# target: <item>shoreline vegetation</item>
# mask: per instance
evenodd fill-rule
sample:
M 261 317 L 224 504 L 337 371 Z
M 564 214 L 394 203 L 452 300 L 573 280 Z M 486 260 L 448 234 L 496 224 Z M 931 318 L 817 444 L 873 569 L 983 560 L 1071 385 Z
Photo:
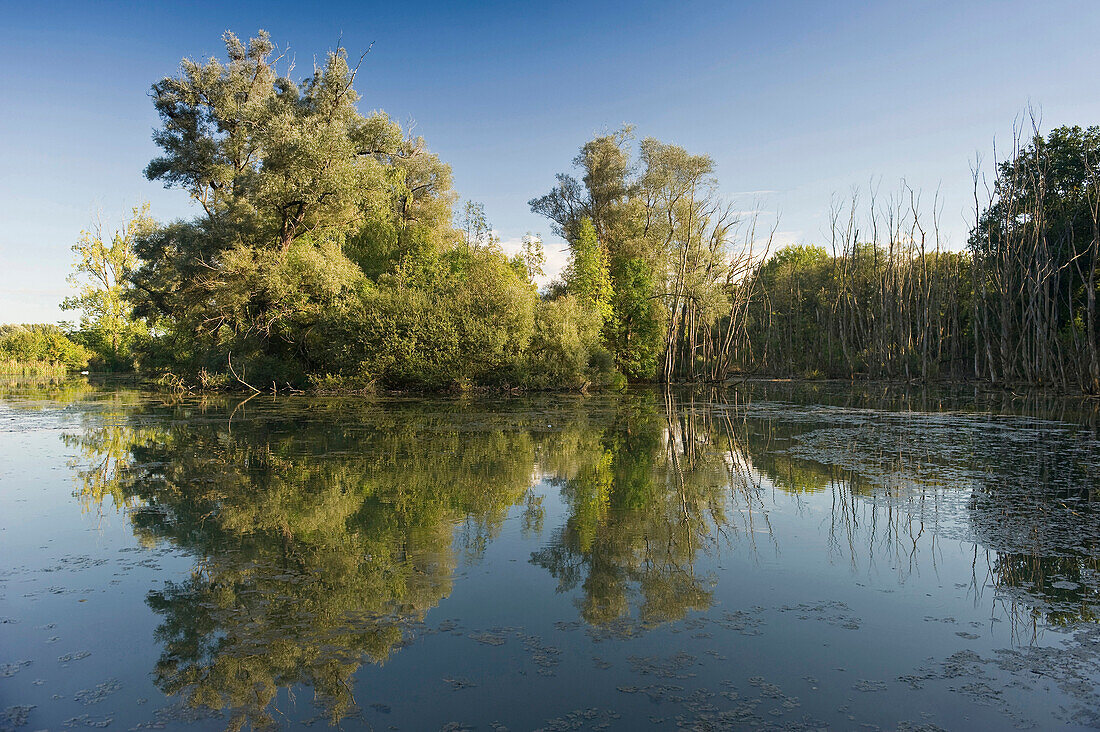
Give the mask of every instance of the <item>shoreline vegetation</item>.
M 560 279 L 540 288 L 545 258 L 536 234 L 506 252 L 479 202 L 458 202 L 448 165 L 383 112 L 360 113 L 354 82 L 366 55 L 352 64 L 340 48 L 302 80 L 289 79 L 292 67 L 263 31 L 247 42 L 225 33 L 226 59 L 183 60 L 178 75 L 155 82 L 151 94 L 162 123 L 153 138 L 163 153 L 144 170 L 147 178 L 187 191 L 200 212 L 196 219 L 159 223 L 143 205 L 113 234 L 98 223 L 75 244 L 74 295 L 63 303 L 81 318 L 65 332 L 53 326 L 5 326 L 0 332 L 0 369 L 134 371 L 166 389 L 328 393 L 442 391 L 616 390 L 635 382 L 724 384 L 748 377 L 979 384 L 999 389 L 1036 388 L 1100 395 L 1100 362 L 1097 267 L 1100 262 L 1100 127 L 1060 127 L 1043 136 L 1033 118 L 986 179 L 975 161 L 973 224 L 963 251 L 950 249 L 940 235 L 941 200 L 926 201 L 906 183 L 886 194 L 876 185 L 832 206 L 830 232 L 820 245 L 773 247 L 776 228 L 721 197 L 712 159 L 652 138 L 636 139 L 631 126 L 588 140 L 549 192 L 528 202 L 569 245 L 570 260 Z
M 85 369 L 93 355 L 90 350 L 70 339 L 59 326 L 43 324 L 23 324 L 19 325 L 0 325 L 0 375 L 11 376 L 45 377 L 62 376 Z

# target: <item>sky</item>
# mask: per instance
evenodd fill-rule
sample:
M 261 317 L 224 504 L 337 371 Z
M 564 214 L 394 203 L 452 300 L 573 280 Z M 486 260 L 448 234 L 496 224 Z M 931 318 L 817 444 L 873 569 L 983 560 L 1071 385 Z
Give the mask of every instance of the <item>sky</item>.
M 564 243 L 552 236 L 548 221 L 530 212 L 527 201 L 548 191 L 587 139 L 630 122 L 639 138 L 652 136 L 713 157 L 722 193 L 742 211 L 758 211 L 768 226 L 778 218 L 778 244 L 827 242 L 830 204 L 859 186 L 896 191 L 902 180 L 920 192 L 927 207 L 938 194 L 947 245 L 961 248 L 973 213 L 971 169 L 978 153 L 987 161 L 1011 142 L 1013 126 L 1030 106 L 1039 112 L 1044 130 L 1065 124 L 1100 125 L 1100 3 L 1095 0 L 998 1 L 750 2 L 383 2 L 18 2 L 3 0 L 0 42 L 0 322 L 53 322 L 77 318 L 57 306 L 70 291 L 71 246 L 98 215 L 116 227 L 133 206 L 148 200 L 158 221 L 197 215 L 186 194 L 146 180 L 141 172 L 157 151 L 150 137 L 159 122 L 148 95 L 151 83 L 177 72 L 181 58 L 225 57 L 220 34 L 229 29 L 244 38 L 264 28 L 304 76 L 328 50 L 342 44 L 354 58 L 371 46 L 357 78 L 361 113 L 379 109 L 414 129 L 453 169 L 458 194 L 484 203 L 488 217 L 506 245 L 528 232 L 543 233 L 551 270 L 565 263 Z

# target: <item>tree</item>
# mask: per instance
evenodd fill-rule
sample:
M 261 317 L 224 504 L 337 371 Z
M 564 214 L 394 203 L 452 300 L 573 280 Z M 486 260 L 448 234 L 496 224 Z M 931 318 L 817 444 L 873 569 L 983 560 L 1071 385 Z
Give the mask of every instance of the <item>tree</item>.
M 150 162 L 146 170 L 147 178 L 185 189 L 201 205 L 214 228 L 229 227 L 228 238 L 286 249 L 293 240 L 319 229 L 346 229 L 383 207 L 389 184 L 403 185 L 402 179 L 388 173 L 381 159 L 398 154 L 403 141 L 400 127 L 380 112 L 364 118 L 355 110 L 358 95 L 352 87 L 357 69 L 349 66 L 344 49 L 329 53 L 326 62 L 300 84 L 278 73 L 274 45 L 265 31 L 245 44 L 229 31 L 224 35 L 228 64 L 212 58 L 201 64 L 188 58 L 182 62 L 180 76 L 166 78 L 153 85 L 153 99 L 164 126 L 153 135 L 164 154 Z
M 735 283 L 753 268 L 755 259 L 750 248 L 735 250 L 732 240 L 740 223 L 731 205 L 720 200 L 710 156 L 692 154 L 681 147 L 649 138 L 641 140 L 637 160 L 630 153 L 631 127 L 612 134 L 598 136 L 584 145 L 573 162 L 582 175 L 559 174 L 556 188 L 529 203 L 533 211 L 549 217 L 556 231 L 575 248 L 587 219 L 606 257 L 610 281 L 610 310 L 603 334 L 619 369 L 633 378 L 721 378 L 729 367 L 731 347 L 742 339 L 730 337 L 732 328 L 740 328 L 739 302 L 731 296 L 747 297 L 751 288 L 736 289 Z
M 464 232 L 455 231 L 450 169 L 417 137 L 408 137 L 384 113 L 358 114 L 355 73 L 341 48 L 302 82 L 292 82 L 266 32 L 244 44 L 229 32 L 224 37 L 229 60 L 183 61 L 180 74 L 154 84 L 153 97 L 164 124 L 153 137 L 164 153 L 149 164 L 146 176 L 188 190 L 204 215 L 159 228 L 135 242 L 141 263 L 133 277 L 137 312 L 164 326 L 156 349 L 162 368 L 194 373 L 226 370 L 230 356 L 251 383 L 301 383 L 324 373 L 394 383 L 445 386 L 468 377 L 461 363 L 496 362 L 501 351 L 511 351 L 514 363 L 523 360 L 534 307 L 534 294 L 499 249 L 480 204 L 467 203 Z M 492 302 L 470 322 L 456 323 L 450 316 L 484 296 Z M 420 307 L 441 303 L 450 315 L 433 318 Z M 492 347 L 476 356 L 463 350 L 488 341 Z M 461 257 L 453 249 L 465 237 L 469 250 Z M 515 298 L 506 314 L 491 309 Z M 433 343 L 441 347 L 441 353 L 427 353 Z
M 129 219 L 108 238 L 104 233 L 102 221 L 97 220 L 91 231 L 82 231 L 79 240 L 72 248 L 75 255 L 74 271 L 69 280 L 77 290 L 77 294 L 64 300 L 61 308 L 81 311 L 80 328 L 85 338 L 110 368 L 133 367 L 131 350 L 136 340 L 148 334 L 147 325 L 132 316 L 132 305 L 129 300 L 130 278 L 138 262 L 134 247 L 135 240 L 154 231 L 155 223 L 149 214 L 149 203 L 134 208 Z
M 613 290 L 607 260 L 607 255 L 597 238 L 597 234 L 590 218 L 586 217 L 580 222 L 575 239 L 571 244 L 572 259 L 564 275 L 567 292 L 577 297 L 580 301 L 598 312 L 603 322 L 611 318 Z
M 648 380 L 654 379 L 664 326 L 659 299 L 655 297 L 656 287 L 653 264 L 642 257 L 617 257 L 612 261 L 613 301 L 614 316 L 606 329 L 610 346 L 616 353 L 616 365 L 627 378 Z
M 579 153 L 573 160 L 573 165 L 582 171 L 581 181 L 568 174 L 558 174 L 558 185 L 545 196 L 528 201 L 532 211 L 544 215 L 553 222 L 555 233 L 571 242 L 577 235 L 582 221 L 586 217 L 591 220 L 598 237 L 609 245 L 613 251 L 633 235 L 632 229 L 636 223 L 638 182 L 633 176 L 634 165 L 627 147 L 633 137 L 633 127 L 626 126 L 616 132 L 598 136 L 583 145 Z
M 71 371 L 85 368 L 92 354 L 83 346 L 70 340 L 57 325 L 43 324 L 33 324 L 13 325 L 0 325 L 0 371 L 6 374 L 29 375 L 48 375 L 55 371 Z
M 522 238 L 519 256 L 528 279 L 533 281 L 537 278 L 545 275 L 544 267 L 546 259 L 542 240 L 540 235 L 527 233 Z
M 480 248 L 494 246 L 500 241 L 494 233 L 485 213 L 484 204 L 480 202 L 466 201 L 458 221 L 458 227 L 467 252 Z

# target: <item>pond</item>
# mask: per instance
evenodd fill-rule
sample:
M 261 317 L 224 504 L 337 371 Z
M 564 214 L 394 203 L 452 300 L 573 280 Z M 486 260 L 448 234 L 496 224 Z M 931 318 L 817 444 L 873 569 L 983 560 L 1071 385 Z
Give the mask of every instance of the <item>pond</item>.
M 921 729 L 1088 728 L 1100 725 L 1100 447 L 1096 403 L 969 391 L 756 383 L 719 390 L 631 390 L 623 394 L 463 398 L 180 397 L 71 380 L 53 384 L 5 383 L 0 393 L 0 729 L 256 729 L 306 726 L 385 730 L 794 729 Z

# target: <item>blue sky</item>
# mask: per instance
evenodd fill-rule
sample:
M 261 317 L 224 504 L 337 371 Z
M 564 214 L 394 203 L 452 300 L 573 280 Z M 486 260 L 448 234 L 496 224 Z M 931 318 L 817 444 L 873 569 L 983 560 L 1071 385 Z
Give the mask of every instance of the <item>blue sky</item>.
M 98 211 L 113 225 L 137 202 L 148 199 L 158 220 L 194 215 L 185 194 L 145 181 L 141 171 L 156 151 L 149 137 L 158 122 L 147 94 L 153 81 L 176 72 L 180 58 L 222 55 L 220 35 L 227 28 L 244 37 L 263 27 L 293 56 L 302 75 L 327 50 L 341 43 L 355 56 L 375 42 L 359 74 L 360 110 L 382 109 L 414 127 L 453 168 L 460 195 L 484 202 L 490 220 L 506 242 L 531 231 L 549 234 L 547 222 L 529 212 L 525 201 L 548 190 L 582 143 L 596 133 L 632 122 L 639 136 L 653 136 L 714 157 L 723 192 L 742 208 L 779 212 L 782 242 L 821 242 L 827 230 L 830 200 L 874 179 L 891 191 L 903 177 L 929 200 L 938 187 L 943 204 L 943 229 L 954 246 L 961 246 L 970 212 L 970 166 L 977 151 L 989 156 L 992 142 L 1009 143 L 1013 121 L 1031 104 L 1041 109 L 1043 126 L 1099 124 L 1100 1 L 905 2 L 447 3 L 340 2 L 22 3 L 6 1 L 0 30 L 3 112 L 0 116 L 0 322 L 51 322 L 68 317 L 56 305 L 66 294 L 72 244 Z M 560 262 L 560 244 L 546 236 L 552 260 Z

